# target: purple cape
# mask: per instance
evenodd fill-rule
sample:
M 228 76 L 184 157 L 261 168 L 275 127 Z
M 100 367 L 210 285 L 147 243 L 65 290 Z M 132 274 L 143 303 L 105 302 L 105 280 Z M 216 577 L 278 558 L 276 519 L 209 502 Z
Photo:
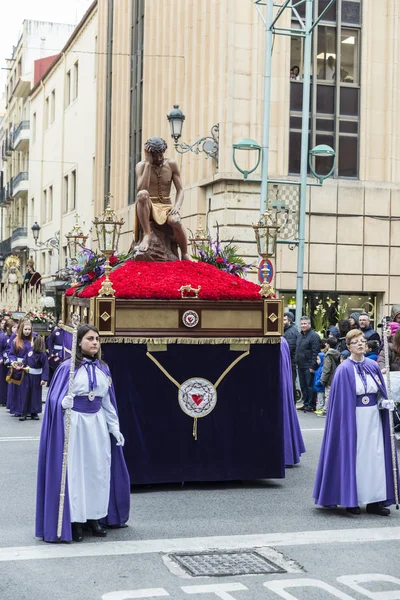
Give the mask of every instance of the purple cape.
M 39 451 L 36 509 L 36 537 L 43 538 L 45 542 L 72 541 L 69 503 L 68 496 L 68 475 L 66 488 L 61 540 L 57 539 L 57 527 L 61 480 L 62 461 L 64 438 L 64 422 L 61 402 L 68 390 L 70 359 L 59 366 L 52 380 L 48 393 L 41 432 Z M 122 447 L 116 445 L 115 437 L 111 436 L 111 469 L 110 492 L 108 515 L 101 521 L 110 526 L 123 526 L 128 521 L 130 502 L 130 481 L 123 454 Z M 117 411 L 114 388 L 112 384 L 109 389 L 111 402 Z M 111 376 L 107 367 L 103 362 L 100 367 L 107 377 Z
M 358 506 L 356 475 L 356 456 L 357 440 L 356 417 L 356 388 L 353 362 L 347 359 L 336 369 L 330 392 L 328 410 L 313 495 L 316 504 L 323 506 L 329 506 L 340 505 L 346 507 L 353 507 Z M 385 462 L 387 494 L 386 501 L 382 504 L 389 505 L 395 503 L 394 492 L 394 482 L 391 450 L 389 412 L 384 408 L 380 413 L 383 431 Z M 366 371 L 372 376 L 377 383 L 380 395 L 387 399 L 386 387 L 380 371 L 375 361 L 365 358 Z
M 300 428 L 297 414 L 294 403 L 292 377 L 292 371 L 289 346 L 285 338 L 281 337 L 281 344 L 280 384 L 282 404 L 283 402 L 283 426 L 284 442 L 285 466 L 292 466 L 299 463 L 301 454 L 306 451 Z

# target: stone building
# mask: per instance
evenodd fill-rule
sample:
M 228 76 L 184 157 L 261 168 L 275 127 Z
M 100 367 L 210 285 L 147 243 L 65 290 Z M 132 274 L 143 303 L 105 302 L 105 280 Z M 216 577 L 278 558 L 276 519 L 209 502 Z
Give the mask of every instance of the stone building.
M 224 0 L 166 0 L 161 3 L 156 0 L 100 0 L 98 37 L 99 61 L 97 119 L 95 213 L 102 211 L 105 193 L 111 192 L 119 214 L 124 216 L 128 226 L 122 240 L 125 247 L 130 244 L 135 196 L 134 164 L 140 159 L 144 141 L 153 134 L 162 135 L 169 143 L 168 155 L 178 160 L 185 188 L 184 224 L 194 232 L 199 225 L 213 229 L 218 221 L 223 239 L 235 239 L 248 259 L 257 261 L 252 226 L 259 218 L 259 170 L 251 182 L 244 182 L 232 161 L 232 144 L 240 138 L 249 137 L 261 142 L 265 29 L 252 2 Z M 400 67 L 396 52 L 400 36 L 398 7 L 395 0 L 338 0 L 319 25 L 313 43 L 311 106 L 310 144 L 327 143 L 336 148 L 337 158 L 334 175 L 320 188 L 309 188 L 306 223 L 305 296 L 311 313 L 319 302 L 340 304 L 344 312 L 363 308 L 380 315 L 400 299 L 400 238 L 395 233 L 400 214 L 399 162 L 400 158 L 399 89 Z M 271 109 L 271 141 L 269 176 L 285 180 L 298 178 L 302 87 L 301 38 L 277 37 L 274 42 Z M 219 164 L 201 154 L 175 152 L 166 116 L 176 103 L 186 115 L 182 139 L 189 144 L 206 135 L 214 124 L 219 124 Z M 292 306 L 296 279 L 296 251 L 283 244 L 278 247 L 275 263 L 275 284 L 288 306 Z M 314 1 L 315 14 L 327 5 L 327 0 Z M 299 66 L 299 77 L 291 79 L 291 67 Z M 292 18 L 288 11 L 285 24 Z
M 30 106 L 29 95 L 35 83 L 35 62 L 41 60 L 45 65 L 60 50 L 74 29 L 73 25 L 60 24 L 38 21 L 24 20 L 21 35 L 11 53 L 11 57 L 6 61 L 8 72 L 4 97 L 5 103 L 5 113 L 0 127 L 1 151 L 1 180 L 0 199 L 1 219 L 0 223 L 2 236 L 0 251 L 3 255 L 10 252 L 18 254 L 21 261 L 21 268 L 25 268 L 26 262 L 33 244 L 30 228 L 39 217 L 35 212 L 35 207 L 28 195 L 30 166 L 30 150 L 31 138 L 35 125 L 30 118 Z

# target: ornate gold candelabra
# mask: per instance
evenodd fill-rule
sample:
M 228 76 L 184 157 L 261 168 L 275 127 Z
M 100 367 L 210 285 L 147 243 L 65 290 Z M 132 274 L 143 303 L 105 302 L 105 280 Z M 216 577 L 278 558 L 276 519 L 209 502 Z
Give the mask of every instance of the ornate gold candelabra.
M 256 225 L 253 225 L 256 239 L 258 253 L 263 260 L 263 269 L 262 267 L 263 282 L 259 292 L 262 297 L 268 298 L 272 298 L 274 294 L 274 287 L 267 281 L 268 273 L 267 260 L 275 255 L 277 235 L 281 226 L 273 222 L 271 210 L 267 207 L 267 209 Z
M 110 258 L 114 255 L 118 248 L 118 244 L 122 225 L 125 223 L 123 219 L 119 220 L 110 206 L 110 200 L 112 196 L 108 194 L 108 204 L 103 214 L 100 218 L 96 217 L 93 222 L 96 230 L 100 252 L 106 257 L 105 274 L 105 279 L 98 294 L 99 297 L 105 297 L 109 296 L 114 297 L 115 293 L 109 277 L 111 271 Z

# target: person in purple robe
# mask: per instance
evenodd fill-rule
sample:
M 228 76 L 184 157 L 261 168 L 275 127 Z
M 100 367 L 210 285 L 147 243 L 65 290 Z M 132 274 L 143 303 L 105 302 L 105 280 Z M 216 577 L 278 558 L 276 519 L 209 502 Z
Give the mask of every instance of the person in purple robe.
M 21 384 L 20 389 L 20 393 L 22 400 L 21 408 L 22 410 L 20 421 L 25 421 L 28 414 L 32 420 L 39 420 L 38 414 L 42 412 L 42 387 L 47 384 L 49 373 L 49 368 L 47 355 L 45 351 L 45 344 L 44 339 L 40 336 L 36 336 L 33 343 L 33 348 L 26 355 L 24 361 L 24 366 L 27 371 Z
M 281 344 L 280 379 L 280 387 L 283 410 L 283 429 L 284 443 L 285 467 L 291 467 L 299 463 L 302 454 L 306 451 L 299 423 L 293 395 L 294 394 L 291 376 L 292 374 L 292 365 L 289 345 L 285 337 L 281 337 Z
M 28 319 L 22 319 L 18 327 L 15 337 L 11 336 L 9 344 L 8 358 L 10 363 L 14 370 L 15 376 L 23 380 L 24 363 L 26 356 L 32 349 L 34 336 L 31 321 Z M 21 391 L 21 384 L 9 383 L 8 388 L 7 405 L 10 409 L 10 413 L 17 417 L 21 417 L 23 411 L 24 395 Z
M 65 356 L 64 340 L 66 332 L 62 329 L 63 322 L 60 318 L 53 330 L 50 334 L 47 339 L 47 343 L 48 357 L 50 372 L 50 382 L 56 369 L 63 360 L 64 360 Z
M 7 398 L 8 384 L 6 380 L 7 371 L 8 371 L 7 367 L 4 361 L 4 354 L 7 344 L 7 334 L 5 328 L 6 323 L 7 319 L 3 318 L 0 322 L 0 406 L 6 406 Z
M 390 514 L 389 506 L 395 503 L 394 471 L 392 461 L 389 410 L 393 410 L 395 404 L 388 399 L 384 381 L 377 363 L 365 357 L 366 341 L 362 332 L 354 328 L 346 334 L 346 343 L 351 355 L 335 371 L 331 389 L 325 429 L 322 444 L 313 495 L 316 504 L 332 508 L 338 505 L 345 507 L 350 514 L 358 515 L 362 512 L 359 505 L 365 504 L 368 513 L 386 516 Z
M 78 329 L 75 371 L 71 394 L 68 393 L 69 386 L 70 358 L 58 367 L 48 391 L 40 441 L 37 486 L 36 519 L 36 536 L 47 542 L 70 541 L 82 541 L 85 529 L 96 536 L 103 537 L 108 533 L 104 526 L 125 527 L 129 517 L 130 495 L 130 481 L 122 450 L 124 438 L 120 431 L 114 388 L 108 366 L 102 361 L 98 329 L 90 325 L 83 325 Z M 64 412 L 71 408 L 65 498 L 62 520 L 61 538 L 57 537 L 57 530 L 65 430 L 64 425 Z

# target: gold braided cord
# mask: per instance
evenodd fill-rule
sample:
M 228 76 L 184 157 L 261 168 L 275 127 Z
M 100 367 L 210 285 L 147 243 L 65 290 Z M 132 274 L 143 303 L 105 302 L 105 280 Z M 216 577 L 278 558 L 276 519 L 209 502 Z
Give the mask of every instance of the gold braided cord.
M 222 374 L 214 385 L 215 390 L 225 377 L 237 363 L 250 354 L 250 351 L 244 352 L 232 362 Z M 150 358 L 169 380 L 180 389 L 181 386 L 166 370 L 150 352 L 146 352 L 146 356 Z
M 150 352 L 145 353 L 158 367 L 170 381 L 180 389 L 181 385 L 177 382 L 155 358 L 156 357 L 152 356 Z
M 106 344 L 126 343 L 127 344 L 154 344 L 171 344 L 194 345 L 211 344 L 209 345 L 230 344 L 245 344 L 249 345 L 254 344 L 281 344 L 281 339 L 280 335 L 275 337 L 241 338 L 218 338 L 214 337 L 210 338 L 188 338 L 179 337 L 165 338 L 159 337 L 155 338 L 125 337 L 101 337 L 100 339 L 101 343 Z
M 231 370 L 234 366 L 244 358 L 250 354 L 250 352 L 246 351 L 234 360 L 231 364 L 223 373 L 214 385 L 215 389 L 217 388 L 224 378 Z

